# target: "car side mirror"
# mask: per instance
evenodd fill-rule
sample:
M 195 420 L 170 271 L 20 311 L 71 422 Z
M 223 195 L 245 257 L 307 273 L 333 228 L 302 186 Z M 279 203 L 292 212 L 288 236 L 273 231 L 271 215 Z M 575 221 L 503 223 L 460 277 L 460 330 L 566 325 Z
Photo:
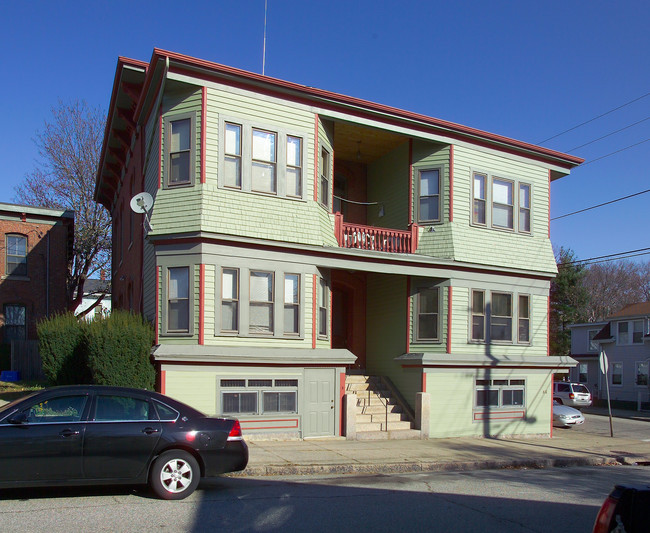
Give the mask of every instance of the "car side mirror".
M 25 412 L 20 412 L 9 418 L 8 422 L 11 424 L 19 425 L 24 424 L 28 422 L 28 418 Z

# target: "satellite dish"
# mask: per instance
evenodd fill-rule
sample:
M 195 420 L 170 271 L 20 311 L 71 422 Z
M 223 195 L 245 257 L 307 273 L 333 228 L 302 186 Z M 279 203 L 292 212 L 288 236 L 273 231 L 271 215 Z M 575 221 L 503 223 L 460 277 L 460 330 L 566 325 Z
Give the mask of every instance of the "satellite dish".
M 150 193 L 145 192 L 141 192 L 133 197 L 130 202 L 130 206 L 132 210 L 136 213 L 145 214 L 149 212 L 153 206 L 153 199 Z

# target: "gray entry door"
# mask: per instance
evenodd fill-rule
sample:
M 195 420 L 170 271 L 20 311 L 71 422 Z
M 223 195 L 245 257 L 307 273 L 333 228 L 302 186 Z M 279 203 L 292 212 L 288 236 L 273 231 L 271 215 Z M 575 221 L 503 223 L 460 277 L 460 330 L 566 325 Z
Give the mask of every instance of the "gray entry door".
M 335 369 L 305 369 L 305 399 L 306 405 L 303 430 L 305 437 L 328 436 L 335 436 Z

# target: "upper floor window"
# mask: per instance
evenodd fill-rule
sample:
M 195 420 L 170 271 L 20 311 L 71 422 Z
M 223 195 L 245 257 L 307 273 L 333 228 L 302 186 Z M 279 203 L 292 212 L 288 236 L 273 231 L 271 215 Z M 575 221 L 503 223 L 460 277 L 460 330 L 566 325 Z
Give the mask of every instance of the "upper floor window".
M 6 304 L 4 307 L 5 322 L 3 336 L 3 340 L 6 344 L 13 340 L 23 340 L 27 338 L 26 306 L 11 304 Z
M 594 340 L 599 331 L 598 329 L 594 329 L 592 330 L 588 330 L 588 350 L 591 351 L 595 352 L 599 351 L 599 342 Z
M 300 330 L 300 274 L 285 274 L 284 279 L 284 334 L 299 334 Z
M 519 295 L 518 300 L 518 343 L 526 343 L 530 342 L 530 296 L 526 295 Z
M 195 119 L 193 112 L 180 115 L 169 116 L 165 118 L 164 126 L 166 141 L 166 154 L 165 163 L 167 167 L 165 174 L 165 186 L 170 187 L 190 185 L 194 182 L 195 158 L 194 159 L 195 144 L 194 123 Z
M 516 342 L 520 344 L 527 344 L 531 342 L 530 332 L 531 328 L 531 296 L 526 294 L 518 294 L 513 301 L 513 294 L 495 291 L 489 292 L 482 290 L 472 290 L 470 313 L 471 317 L 470 330 L 470 342 L 513 342 L 513 320 L 516 316 Z
M 418 171 L 419 211 L 418 220 L 421 222 L 437 222 L 441 221 L 440 210 L 441 171 L 437 167 L 436 169 L 423 169 Z
M 261 127 L 248 121 L 222 118 L 220 122 L 221 139 L 219 161 L 219 187 L 238 189 L 244 191 L 294 198 L 303 198 L 303 173 L 306 163 L 302 137 L 281 129 Z
M 626 321 L 618 322 L 618 327 L 617 344 L 643 344 L 644 326 L 644 320 L 635 320 L 633 321 Z
M 329 152 L 323 147 L 321 150 L 320 169 L 320 185 L 319 200 L 320 204 L 326 207 L 329 207 L 330 184 L 331 178 L 331 157 Z
M 471 221 L 473 225 L 520 232 L 521 233 L 531 233 L 532 206 L 532 190 L 531 185 L 481 172 L 472 172 L 472 208 Z
M 318 336 L 323 337 L 329 337 L 329 289 L 326 280 L 323 278 L 319 278 L 318 295 Z
M 239 329 L 239 273 L 238 269 L 224 268 L 222 272 L 222 289 L 221 293 L 222 303 L 221 330 L 229 332 L 237 332 Z
M 27 276 L 27 237 L 22 235 L 8 234 L 6 236 L 6 275 L 23 276 Z
M 260 334 L 273 334 L 274 330 L 273 318 L 274 316 L 274 277 L 273 272 L 250 271 L 250 301 L 249 310 L 250 316 L 249 329 L 251 333 Z
M 190 320 L 189 313 L 190 308 L 189 303 L 189 267 L 174 267 L 168 269 L 167 302 L 167 332 L 189 332 L 189 324 Z
M 415 338 L 419 341 L 439 341 L 440 292 L 438 287 L 429 287 L 420 289 L 417 294 L 417 304 L 416 333 Z

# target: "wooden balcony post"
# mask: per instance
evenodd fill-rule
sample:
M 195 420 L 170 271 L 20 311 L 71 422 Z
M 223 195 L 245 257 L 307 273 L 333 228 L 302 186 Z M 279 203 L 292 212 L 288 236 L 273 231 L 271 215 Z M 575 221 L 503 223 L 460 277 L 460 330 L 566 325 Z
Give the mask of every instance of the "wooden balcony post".
M 343 246 L 343 214 L 338 211 L 335 215 L 335 236 L 339 245 L 339 246 Z
M 416 223 L 412 223 L 411 226 L 411 249 L 408 251 L 411 253 L 415 253 L 417 249 L 418 245 L 419 229 L 418 225 Z

